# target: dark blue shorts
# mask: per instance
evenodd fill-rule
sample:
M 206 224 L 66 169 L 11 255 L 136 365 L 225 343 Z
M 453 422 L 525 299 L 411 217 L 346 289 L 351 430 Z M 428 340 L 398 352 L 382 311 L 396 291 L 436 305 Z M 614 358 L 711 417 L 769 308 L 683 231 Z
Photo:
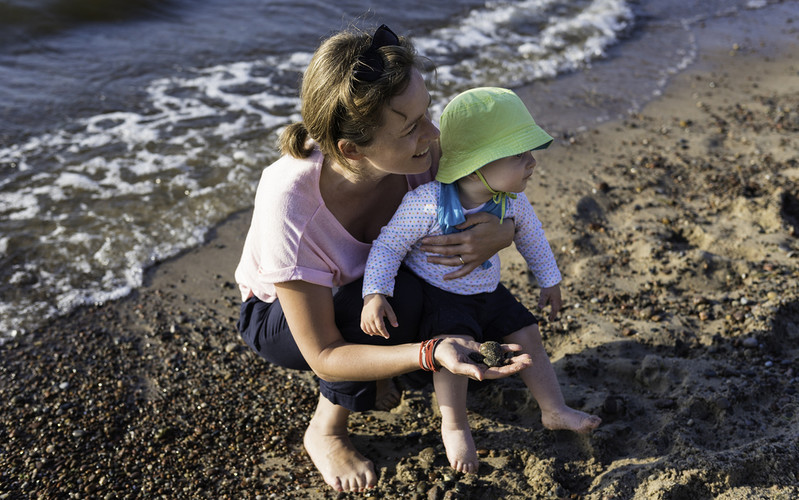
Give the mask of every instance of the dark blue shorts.
M 335 322 L 344 339 L 349 342 L 376 345 L 397 345 L 422 341 L 420 334 L 420 323 L 423 305 L 423 288 L 432 287 L 402 267 L 397 276 L 394 296 L 388 299 L 397 316 L 400 327 L 394 328 L 387 324 L 390 339 L 365 334 L 360 328 L 360 321 L 363 304 L 362 294 L 362 279 L 340 288 L 334 296 Z M 290 332 L 279 300 L 268 304 L 253 296 L 242 304 L 237 326 L 243 339 L 250 348 L 270 363 L 290 369 L 311 370 L 302 356 Z M 329 382 L 319 379 L 320 391 L 329 401 L 354 411 L 366 411 L 374 408 L 376 395 L 376 382 Z
M 388 299 L 398 318 L 399 327 L 387 326 L 390 339 L 365 334 L 360 327 L 362 306 L 362 279 L 340 288 L 333 297 L 336 325 L 347 342 L 375 345 L 396 345 L 418 342 L 443 334 L 470 336 L 479 341 L 493 340 L 502 341 L 503 337 L 523 327 L 537 322 L 536 318 L 501 285 L 494 292 L 468 296 L 449 293 L 430 285 L 403 266 L 397 274 L 394 295 Z M 263 358 L 273 364 L 290 369 L 311 370 L 302 356 L 290 332 L 279 300 L 268 304 L 253 296 L 242 304 L 237 327 L 247 345 Z M 330 382 L 319 379 L 320 393 L 330 401 L 353 411 L 366 411 L 374 408 L 376 396 L 376 382 Z M 430 373 L 418 371 L 411 374 L 406 380 L 410 384 L 417 386 L 432 380 Z
M 422 336 L 428 338 L 438 335 L 466 335 L 480 342 L 492 340 L 502 342 L 505 337 L 524 327 L 538 323 L 537 318 L 506 289 L 503 284 L 499 284 L 493 292 L 470 295 L 462 295 L 449 292 L 430 286 L 426 287 L 423 316 L 420 327 Z

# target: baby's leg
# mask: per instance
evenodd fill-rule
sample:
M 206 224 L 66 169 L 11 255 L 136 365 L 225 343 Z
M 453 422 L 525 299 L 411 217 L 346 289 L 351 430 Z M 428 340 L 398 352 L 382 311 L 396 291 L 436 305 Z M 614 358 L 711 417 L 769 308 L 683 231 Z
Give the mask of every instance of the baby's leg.
M 533 365 L 520 372 L 520 376 L 538 403 L 542 413 L 542 424 L 549 430 L 569 430 L 581 433 L 587 433 L 599 426 L 601 422 L 600 418 L 572 408 L 566 405 L 554 370 L 542 342 L 537 323 L 523 328 L 505 337 L 504 342 L 509 343 L 516 343 L 523 346 L 523 352 L 530 354 L 533 360 Z
M 468 383 L 468 377 L 456 375 L 442 368 L 439 372 L 434 373 L 433 378 L 436 395 L 442 418 L 442 439 L 450 465 L 456 470 L 465 473 L 476 473 L 479 465 L 475 446 L 469 425 L 466 407 L 466 402 Z

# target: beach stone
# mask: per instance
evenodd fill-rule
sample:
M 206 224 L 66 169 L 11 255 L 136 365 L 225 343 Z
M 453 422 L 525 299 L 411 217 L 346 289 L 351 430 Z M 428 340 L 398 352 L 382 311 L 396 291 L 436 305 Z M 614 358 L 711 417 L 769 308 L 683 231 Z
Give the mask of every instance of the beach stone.
M 602 407 L 604 412 L 609 415 L 615 415 L 624 413 L 625 407 L 625 402 L 621 397 L 610 395 L 605 400 Z
M 598 201 L 592 197 L 588 196 L 585 196 L 577 201 L 576 210 L 577 219 L 587 223 L 600 223 L 604 221 L 605 216 L 604 211 Z
M 418 457 L 420 466 L 426 469 L 430 468 L 433 464 L 436 457 L 436 453 L 434 447 L 427 447 L 420 451 Z
M 489 366 L 501 366 L 505 364 L 505 358 L 500 343 L 493 341 L 489 341 L 483 343 L 480 347 L 480 352 L 484 357 L 484 363 Z
M 719 397 L 719 398 L 715 400 L 715 403 L 716 407 L 722 410 L 726 410 L 730 409 L 732 405 L 728 398 L 723 397 Z
M 478 363 L 482 363 L 490 367 L 502 366 L 508 363 L 500 343 L 493 341 L 488 341 L 483 343 L 482 343 L 479 349 L 479 353 L 474 352 L 469 353 L 469 357 L 474 361 Z
M 635 374 L 635 379 L 644 386 L 654 390 L 661 391 L 669 390 L 672 386 L 672 382 L 670 374 L 673 361 L 668 361 L 659 356 L 653 354 L 649 354 L 642 360 L 639 368 Z
M 654 404 L 656 408 L 661 409 L 672 409 L 677 406 L 676 402 L 672 399 L 666 398 L 663 398 L 655 400 Z
M 758 346 L 758 341 L 756 338 L 752 337 L 747 337 L 742 341 L 742 345 L 745 347 L 749 348 L 753 348 Z

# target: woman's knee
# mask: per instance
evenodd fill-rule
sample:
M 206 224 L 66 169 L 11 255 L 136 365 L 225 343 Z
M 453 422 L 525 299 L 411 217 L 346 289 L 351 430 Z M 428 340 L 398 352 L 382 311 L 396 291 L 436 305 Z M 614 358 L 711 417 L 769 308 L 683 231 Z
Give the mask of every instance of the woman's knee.
M 256 353 L 268 362 L 286 368 L 301 370 L 309 370 L 310 368 L 304 359 L 290 331 L 279 301 L 268 303 L 252 298 L 244 303 L 238 325 L 240 334 L 245 343 Z

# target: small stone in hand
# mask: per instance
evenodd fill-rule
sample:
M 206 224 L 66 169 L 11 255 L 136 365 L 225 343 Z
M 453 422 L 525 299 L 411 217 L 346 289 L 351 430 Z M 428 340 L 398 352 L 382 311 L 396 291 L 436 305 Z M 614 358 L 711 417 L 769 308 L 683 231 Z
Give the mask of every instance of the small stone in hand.
M 470 353 L 469 355 L 472 360 L 478 363 L 482 363 L 490 367 L 504 366 L 507 362 L 507 358 L 503 352 L 500 343 L 493 341 L 488 341 L 483 343 L 482 343 L 479 349 L 479 353 L 475 352 Z

